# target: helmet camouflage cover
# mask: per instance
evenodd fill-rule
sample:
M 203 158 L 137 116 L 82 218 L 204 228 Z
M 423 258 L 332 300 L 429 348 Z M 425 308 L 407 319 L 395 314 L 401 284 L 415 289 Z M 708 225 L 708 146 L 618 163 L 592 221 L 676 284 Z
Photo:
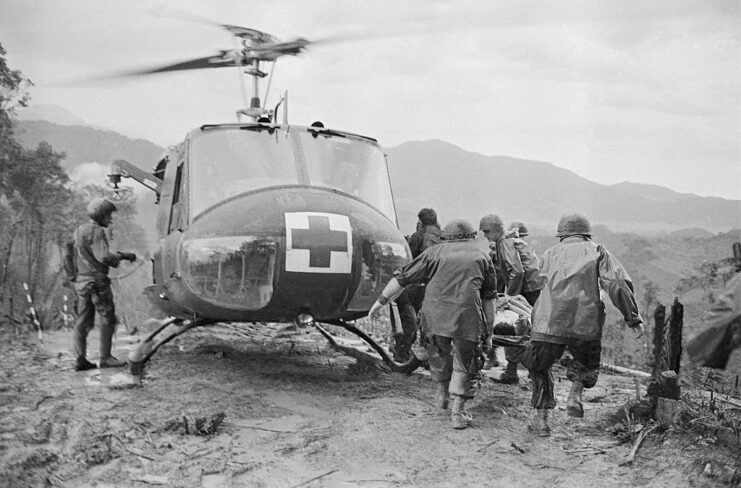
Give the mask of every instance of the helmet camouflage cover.
M 445 240 L 449 240 L 470 239 L 475 237 L 475 231 L 471 224 L 465 220 L 461 219 L 453 219 L 444 226 L 442 233 Z
M 509 229 L 510 231 L 514 229 L 518 231 L 519 236 L 521 237 L 529 235 L 529 231 L 525 224 L 516 220 L 509 225 Z
M 559 221 L 556 236 L 559 237 L 566 237 L 572 235 L 583 235 L 591 237 L 592 233 L 591 225 L 588 219 L 584 215 L 575 213 L 573 214 L 564 214 Z

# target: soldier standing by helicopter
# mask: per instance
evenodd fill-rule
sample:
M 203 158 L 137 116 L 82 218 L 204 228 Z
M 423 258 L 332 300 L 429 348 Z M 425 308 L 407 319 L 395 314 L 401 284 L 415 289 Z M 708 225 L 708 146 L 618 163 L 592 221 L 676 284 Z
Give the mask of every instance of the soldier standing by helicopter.
M 74 234 L 73 255 L 73 270 L 67 270 L 70 277 L 74 276 L 74 284 L 78 299 L 78 315 L 74 328 L 74 351 L 76 359 L 75 371 L 82 371 L 96 368 L 95 364 L 86 359 L 87 337 L 94 324 L 94 320 L 96 309 L 101 319 L 99 368 L 123 367 L 126 363 L 111 355 L 112 339 L 116 323 L 115 309 L 108 271 L 110 267 L 116 268 L 121 260 L 136 261 L 135 253 L 110 252 L 105 230 L 112 222 L 112 215 L 116 208 L 115 204 L 105 198 L 94 198 L 87 207 L 87 213 L 91 220 L 79 226 Z
M 591 226 L 587 218 L 579 214 L 567 214 L 560 219 L 556 235 L 561 242 L 544 253 L 541 269 L 547 281 L 533 310 L 531 341 L 517 359 L 529 369 L 533 385 L 531 406 L 537 411 L 527 428 L 541 436 L 550 436 L 550 428 L 547 422 L 548 411 L 555 408 L 554 383 L 551 368 L 568 347 L 574 359 L 568 367 L 567 376 L 573 383 L 567 400 L 566 411 L 570 417 L 583 417 L 582 394 L 584 388 L 591 388 L 596 384 L 600 366 L 602 330 L 605 320 L 604 304 L 601 298 L 603 290 L 623 315 L 626 325 L 642 336 L 643 326 L 634 295 L 631 280 L 621 263 L 602 246 L 591 241 Z
M 422 328 L 426 335 L 425 344 L 429 359 L 432 378 L 438 383 L 438 404 L 443 409 L 448 409 L 449 398 L 452 402 L 451 418 L 454 429 L 464 429 L 472 424 L 472 416 L 465 409 L 466 402 L 474 398 L 480 382 L 483 363 L 483 351 L 490 344 L 494 315 L 494 300 L 496 296 L 496 280 L 494 268 L 490 258 L 474 241 L 475 231 L 469 223 L 463 220 L 452 220 L 443 229 L 444 242 L 440 245 L 432 246 L 396 272 L 370 310 L 369 315 L 374 319 L 389 301 L 399 296 L 406 286 L 417 284 L 426 284 L 426 296 L 420 314 Z
M 395 360 L 401 362 L 408 360 L 419 329 L 418 324 L 418 315 L 421 308 L 425 293 L 425 287 L 420 285 L 412 285 L 406 289 L 396 300 L 402 328 L 402 333 L 394 332 L 394 347 L 393 351 Z M 413 258 L 417 257 L 427 248 L 440 242 L 442 237 L 435 210 L 430 208 L 423 208 L 418 213 L 418 219 L 416 231 L 407 239 Z M 392 325 L 395 329 L 394 319 L 392 314 Z M 420 341 L 424 342 L 423 336 Z

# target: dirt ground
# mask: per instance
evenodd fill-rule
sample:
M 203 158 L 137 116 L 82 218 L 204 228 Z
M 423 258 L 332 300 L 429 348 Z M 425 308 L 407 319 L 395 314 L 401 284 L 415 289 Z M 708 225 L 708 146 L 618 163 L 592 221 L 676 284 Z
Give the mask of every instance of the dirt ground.
M 472 407 L 474 427 L 461 431 L 452 430 L 448 413 L 434 406 L 434 386 L 424 370 L 408 375 L 390 373 L 330 350 L 325 340 L 312 329 L 285 334 L 275 326 L 240 324 L 241 332 L 233 325 L 192 331 L 162 348 L 150 361 L 142 387 L 113 389 L 109 383 L 126 369 L 74 373 L 69 348 L 71 332 L 61 331 L 46 335 L 41 352 L 32 336 L 18 337 L 6 331 L 0 339 L 0 486 L 15 487 L 368 487 L 633 487 L 732 486 L 741 480 L 741 456 L 710 437 L 692 435 L 678 429 L 650 432 L 630 465 L 624 463 L 633 445 L 626 429 L 637 432 L 640 426 L 611 422 L 612 414 L 637 394 L 633 378 L 602 372 L 598 386 L 585 392 L 585 419 L 570 419 L 560 407 L 552 415 L 553 436 L 541 439 L 528 433 L 530 385 L 523 370 L 521 386 L 494 383 L 502 368 L 490 370 Z M 562 406 L 569 387 L 564 368 L 556 367 L 556 393 Z M 118 336 L 114 353 L 124 358 L 136 337 Z M 210 420 L 200 430 L 216 429 L 213 435 L 197 435 L 192 426 L 197 419 Z M 91 335 L 89 351 L 97 350 L 97 336 Z

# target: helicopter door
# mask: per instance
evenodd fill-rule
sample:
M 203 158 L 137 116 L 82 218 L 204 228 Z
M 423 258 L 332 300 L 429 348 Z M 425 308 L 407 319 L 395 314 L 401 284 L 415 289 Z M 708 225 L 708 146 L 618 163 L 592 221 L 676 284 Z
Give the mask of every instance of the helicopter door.
M 176 172 L 171 204 L 170 221 L 168 227 L 168 235 L 174 231 L 183 231 L 187 226 L 188 221 L 186 201 L 187 202 L 186 190 L 187 186 L 187 179 L 185 176 L 186 166 L 182 160 L 177 168 Z

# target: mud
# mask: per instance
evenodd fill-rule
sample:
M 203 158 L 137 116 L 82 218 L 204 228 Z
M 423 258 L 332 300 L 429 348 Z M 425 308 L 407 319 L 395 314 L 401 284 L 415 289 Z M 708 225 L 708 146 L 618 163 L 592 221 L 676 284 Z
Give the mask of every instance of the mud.
M 633 378 L 602 373 L 597 387 L 585 392 L 585 419 L 569 419 L 561 407 L 552 414 L 553 436 L 544 439 L 529 434 L 524 426 L 531 414 L 527 373 L 520 370 L 521 384 L 513 387 L 492 381 L 503 369 L 490 370 L 473 405 L 474 427 L 460 431 L 452 430 L 448 413 L 434 406 L 434 386 L 424 370 L 408 375 L 390 373 L 330 350 L 325 340 L 315 331 L 286 332 L 271 325 L 244 325 L 239 333 L 233 326 L 192 331 L 162 348 L 150 362 L 141 386 L 133 387 L 121 378 L 122 370 L 73 371 L 69 347 L 71 333 L 63 330 L 46 336 L 41 350 L 31 336 L 18 337 L 6 332 L 0 339 L 0 486 L 19 487 L 406 487 L 522 486 L 529 487 L 731 486 L 740 482 L 741 465 L 738 454 L 708 438 L 690 435 L 679 429 L 652 432 L 642 444 L 631 464 L 624 464 L 641 425 L 615 422 L 614 412 L 637 395 Z M 557 397 L 562 408 L 569 388 L 563 368 L 555 370 Z M 119 336 L 114 354 L 123 358 L 137 337 Z M 98 338 L 90 336 L 91 352 Z

